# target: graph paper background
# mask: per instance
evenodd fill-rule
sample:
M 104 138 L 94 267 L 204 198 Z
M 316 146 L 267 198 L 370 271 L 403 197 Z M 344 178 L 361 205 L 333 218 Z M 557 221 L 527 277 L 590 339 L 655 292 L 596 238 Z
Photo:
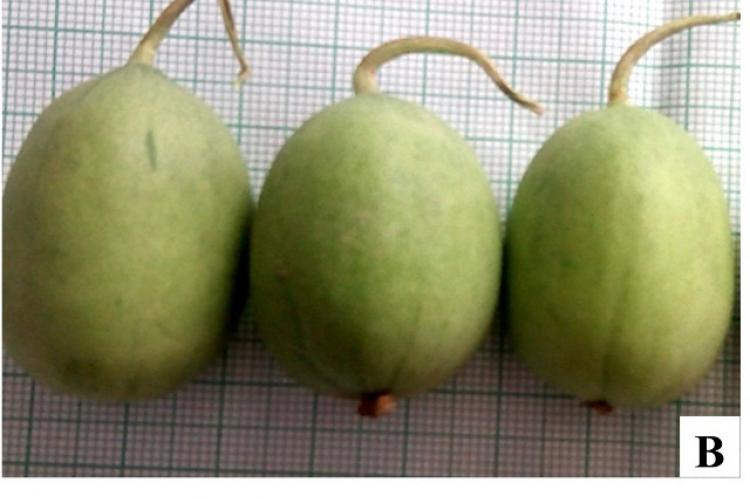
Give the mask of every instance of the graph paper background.
M 678 416 L 683 415 L 739 415 L 739 313 L 738 309 L 723 352 L 705 382 L 682 399 L 657 409 L 598 415 L 538 380 L 515 357 L 507 339 L 495 330 L 465 368 L 440 388 L 402 403 L 395 412 L 379 420 L 360 419 L 352 403 L 316 396 L 283 375 L 253 331 L 249 313 L 221 359 L 189 385 L 164 399 L 135 404 L 95 404 L 56 394 L 35 383 L 5 355 L 3 359 L 3 473 L 7 476 L 298 476 L 424 475 L 439 476 L 672 476 L 678 473 Z M 178 21 L 156 60 L 160 69 L 207 100 L 219 112 L 242 146 L 257 196 L 272 158 L 283 142 L 304 119 L 326 105 L 351 95 L 350 73 L 367 50 L 388 39 L 414 34 L 450 36 L 472 44 L 488 53 L 512 84 L 547 107 L 542 119 L 509 103 L 474 65 L 457 57 L 413 55 L 391 63 L 379 74 L 383 90 L 427 106 L 461 132 L 475 149 L 488 173 L 504 217 L 527 163 L 546 137 L 575 114 L 603 105 L 610 73 L 623 50 L 642 33 L 668 19 L 692 13 L 721 13 L 739 8 L 738 0 L 634 0 L 538 1 L 526 0 L 422 1 L 348 0 L 232 1 L 238 29 L 255 74 L 240 91 L 232 84 L 236 70 L 215 1 L 199 0 Z M 3 180 L 34 120 L 53 97 L 86 79 L 122 64 L 167 0 L 3 0 Z M 698 28 L 674 37 L 650 52 L 635 70 L 631 85 L 631 101 L 663 112 L 693 133 L 715 164 L 729 201 L 735 239 L 739 241 L 739 141 L 740 77 L 737 25 Z

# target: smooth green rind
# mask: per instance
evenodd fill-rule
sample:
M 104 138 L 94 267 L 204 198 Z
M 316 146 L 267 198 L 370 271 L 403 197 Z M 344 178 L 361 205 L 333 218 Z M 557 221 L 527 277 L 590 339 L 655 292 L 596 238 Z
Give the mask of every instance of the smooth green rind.
M 61 390 L 93 399 L 132 400 L 159 396 L 184 383 L 215 358 L 230 325 L 236 320 L 246 298 L 246 284 L 237 275 L 247 264 L 247 243 L 252 205 L 248 176 L 239 150 L 230 132 L 207 105 L 148 65 L 132 63 L 66 92 L 43 112 L 31 130 L 10 173 L 3 200 L 3 333 L 8 354 L 33 377 Z
M 733 262 L 728 211 L 719 180 L 704 152 L 683 129 L 657 112 L 615 104 L 606 109 L 583 114 L 558 130 L 539 151 L 521 182 L 509 216 L 507 242 L 510 329 L 516 349 L 532 369 L 550 383 L 585 400 L 604 400 L 614 406 L 654 406 L 672 400 L 694 386 L 713 364 L 729 326 L 733 296 Z
M 490 326 L 497 302 L 501 255 L 501 226 L 496 205 L 485 175 L 473 152 L 458 134 L 421 106 L 378 94 L 356 96 L 327 108 L 307 121 L 285 144 L 274 162 L 260 196 L 252 240 L 251 289 L 259 330 L 272 353 L 295 379 L 321 393 L 350 397 L 382 391 L 401 397 L 432 388 L 452 374 L 478 346 Z

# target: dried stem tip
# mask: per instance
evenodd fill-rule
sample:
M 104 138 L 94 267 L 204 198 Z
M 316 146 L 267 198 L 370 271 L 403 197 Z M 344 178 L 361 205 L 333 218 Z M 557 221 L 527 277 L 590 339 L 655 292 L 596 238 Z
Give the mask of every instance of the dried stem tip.
M 362 416 L 376 418 L 390 412 L 395 408 L 396 402 L 394 397 L 390 393 L 384 392 L 375 392 L 377 393 L 365 394 L 361 397 L 358 412 Z
M 733 12 L 725 15 L 695 15 L 674 20 L 663 25 L 644 35 L 629 47 L 621 58 L 612 74 L 609 90 L 609 104 L 624 103 L 628 101 L 627 89 L 629 77 L 635 64 L 650 48 L 670 36 L 692 27 L 736 21 L 740 19 L 740 12 Z
M 356 94 L 369 93 L 378 93 L 379 89 L 375 75 L 379 67 L 388 62 L 403 55 L 413 53 L 437 53 L 457 55 L 467 58 L 478 64 L 492 80 L 501 91 L 513 101 L 539 115 L 543 112 L 540 105 L 513 90 L 502 77 L 489 58 L 474 47 L 452 39 L 435 37 L 416 36 L 399 39 L 384 43 L 367 54 L 356 69 L 353 78 L 354 90 Z
M 225 26 L 225 30 L 229 39 L 234 54 L 240 66 L 240 70 L 237 79 L 237 83 L 241 84 L 250 77 L 250 68 L 245 58 L 240 45 L 235 26 L 235 23 L 229 0 L 219 0 L 219 4 L 221 9 L 223 21 Z

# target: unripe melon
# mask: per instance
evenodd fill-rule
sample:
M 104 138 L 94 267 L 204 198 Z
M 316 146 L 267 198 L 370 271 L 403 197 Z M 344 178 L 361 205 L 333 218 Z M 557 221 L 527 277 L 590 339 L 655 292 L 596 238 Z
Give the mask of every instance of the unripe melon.
M 232 135 L 208 106 L 149 65 L 133 62 L 62 94 L 41 114 L 25 141 L 8 178 L 3 201 L 3 335 L 8 354 L 35 379 L 67 392 L 95 399 L 132 400 L 162 395 L 191 378 L 216 357 L 225 335 L 244 303 L 245 280 L 240 277 L 245 259 L 252 202 L 246 168 Z
M 682 128 L 658 112 L 615 103 L 602 110 L 585 113 L 564 125 L 548 139 L 531 163 L 519 187 L 509 215 L 507 241 L 508 312 L 512 337 L 517 351 L 533 370 L 553 385 L 586 401 L 602 401 L 611 406 L 652 407 L 676 398 L 695 385 L 714 363 L 730 323 L 733 298 L 733 259 L 728 211 L 719 179 L 704 152 Z
M 252 234 L 251 288 L 259 329 L 269 349 L 292 377 L 320 393 L 366 400 L 379 394 L 402 397 L 435 387 L 455 372 L 478 346 L 491 324 L 498 296 L 501 254 L 501 227 L 497 207 L 487 179 L 472 150 L 454 130 L 421 106 L 381 94 L 362 94 L 328 107 L 307 121 L 283 146 L 272 166 L 260 196 Z

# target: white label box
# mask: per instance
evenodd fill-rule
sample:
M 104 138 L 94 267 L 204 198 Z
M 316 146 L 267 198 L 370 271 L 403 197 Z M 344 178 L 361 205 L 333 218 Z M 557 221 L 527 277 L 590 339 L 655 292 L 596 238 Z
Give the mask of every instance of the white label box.
M 733 416 L 681 416 L 680 421 L 680 477 L 740 477 L 740 418 Z

